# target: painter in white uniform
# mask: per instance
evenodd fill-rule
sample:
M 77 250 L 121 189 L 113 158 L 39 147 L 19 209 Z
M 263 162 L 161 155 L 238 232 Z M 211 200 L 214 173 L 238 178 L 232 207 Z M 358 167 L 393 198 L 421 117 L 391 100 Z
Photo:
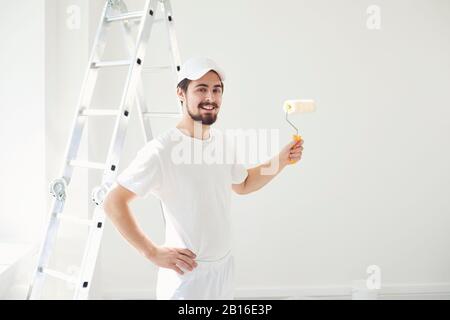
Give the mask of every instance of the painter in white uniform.
M 157 283 L 157 299 L 233 299 L 233 282 L 234 262 L 231 250 L 231 226 L 230 207 L 232 184 L 242 183 L 248 175 L 247 168 L 235 161 L 234 150 L 228 146 L 228 141 L 223 133 L 208 126 L 210 135 L 202 139 L 191 136 L 188 132 L 176 127 L 165 132 L 146 144 L 138 153 L 134 160 L 117 178 L 117 183 L 141 197 L 146 197 L 151 194 L 161 200 L 165 221 L 165 246 L 189 249 L 196 254 L 197 268 L 180 276 L 174 269 L 159 268 Z M 193 58 L 182 66 L 179 80 L 188 79 L 197 80 L 213 69 L 219 76 L 221 81 L 225 79 L 224 72 L 209 58 Z M 214 105 L 213 98 L 209 100 Z
M 146 144 L 138 153 L 132 162 L 117 178 L 117 184 L 133 192 L 138 196 L 145 197 L 151 194 L 161 200 L 165 219 L 165 247 L 187 249 L 195 254 L 196 267 L 183 273 L 177 268 L 178 264 L 158 268 L 157 291 L 157 299 L 232 299 L 234 295 L 234 260 L 231 250 L 231 227 L 230 206 L 232 190 L 240 194 L 246 194 L 260 189 L 275 177 L 286 165 L 300 160 L 302 147 L 302 142 L 291 142 L 282 149 L 280 153 L 266 163 L 248 170 L 240 162 L 235 149 L 234 137 L 210 127 L 216 120 L 222 100 L 224 73 L 213 61 L 207 58 L 193 58 L 184 63 L 181 68 L 177 92 L 178 96 L 183 103 L 183 116 L 176 127 L 164 132 Z M 271 174 L 264 174 L 262 168 L 272 164 L 274 159 L 277 165 Z M 113 202 L 107 199 L 110 216 L 121 216 L 120 208 L 114 215 Z M 120 224 L 120 220 L 116 218 L 115 223 Z M 122 226 L 124 232 L 129 229 Z

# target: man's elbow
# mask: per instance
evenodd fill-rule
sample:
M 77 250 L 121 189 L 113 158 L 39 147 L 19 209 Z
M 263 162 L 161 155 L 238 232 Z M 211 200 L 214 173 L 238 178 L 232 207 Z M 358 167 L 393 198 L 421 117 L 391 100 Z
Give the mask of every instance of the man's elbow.
M 245 195 L 251 193 L 251 192 L 248 188 L 246 184 L 247 178 L 245 181 L 240 184 L 233 185 L 233 189 L 235 193 L 241 195 Z
M 103 202 L 103 208 L 106 215 L 111 216 L 114 212 L 114 208 L 117 207 L 117 200 L 112 193 L 108 193 Z
M 236 192 L 237 194 L 242 195 L 247 195 L 256 191 L 257 190 L 251 190 L 247 188 L 243 188 L 245 189 L 238 191 L 240 192 Z
M 105 213 L 109 216 L 115 215 L 121 212 L 120 207 L 127 206 L 130 201 L 136 197 L 136 195 L 128 190 L 120 186 L 119 186 L 109 191 L 103 202 L 103 209 Z
M 239 195 L 243 195 L 247 194 L 245 191 L 237 189 L 233 189 L 234 192 Z

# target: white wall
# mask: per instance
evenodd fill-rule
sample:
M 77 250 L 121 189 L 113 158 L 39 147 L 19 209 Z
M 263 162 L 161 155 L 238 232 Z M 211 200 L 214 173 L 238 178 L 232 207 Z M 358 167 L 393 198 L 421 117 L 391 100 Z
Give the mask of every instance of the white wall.
M 2 42 L 0 53 L 0 150 L 0 243 L 4 249 L 11 248 L 25 248 L 12 253 L 0 251 L 0 264 L 9 268 L 0 285 L 7 292 L 5 298 L 24 298 L 30 274 L 31 258 L 31 249 L 37 250 L 36 244 L 41 232 L 45 217 L 46 205 L 45 195 L 47 188 L 45 177 L 45 36 L 45 10 L 44 1 L 21 1 L 16 3 L 2 0 L 0 18 L 0 38 Z M 20 263 L 7 259 L 15 256 Z M 8 281 L 15 282 L 7 286 Z
M 44 41 L 45 37 L 44 18 L 44 1 L 26 1 L 14 2 L 2 0 L 0 18 L 0 37 L 2 41 L 2 47 L 0 51 L 0 144 L 2 149 L 0 153 L 0 175 L 1 179 L 0 190 L 0 242 L 20 242 L 27 243 L 35 241 L 43 218 L 46 204 L 44 194 L 46 190 L 45 179 L 45 119 L 44 115 L 45 105 L 45 74 Z
M 173 0 L 174 17 L 182 59 L 197 55 L 209 55 L 223 66 L 228 75 L 223 106 L 217 126 L 221 128 L 279 128 L 282 142 L 287 143 L 292 132 L 281 110 L 282 101 L 291 98 L 315 98 L 318 106 L 317 113 L 295 119 L 305 140 L 303 160 L 298 164 L 288 168 L 268 186 L 249 196 L 233 196 L 234 246 L 237 263 L 237 285 L 242 295 L 258 294 L 258 289 L 269 294 L 291 291 L 298 294 L 302 288 L 324 288 L 322 294 L 345 293 L 353 280 L 367 278 L 366 268 L 373 263 L 381 268 L 383 286 L 406 292 L 412 287 L 425 291 L 440 287 L 450 293 L 448 245 L 450 241 L 450 204 L 448 196 L 450 176 L 448 144 L 450 111 L 450 42 L 450 4 L 444 0 L 424 1 L 388 0 L 370 1 L 280 1 L 275 8 L 255 0 L 239 1 Z M 93 297 L 152 297 L 156 278 L 156 268 L 135 252 L 108 223 L 104 234 Z M 149 198 L 133 203 L 133 209 L 146 232 L 159 244 L 163 239 L 161 213 L 156 199 Z M 124 168 L 144 142 L 136 122 L 131 120 L 120 171 Z M 97 137 L 105 138 L 112 125 L 104 123 L 99 129 L 89 128 L 90 144 L 89 155 L 101 160 L 103 148 Z M 105 93 L 94 100 L 100 105 L 111 105 L 112 93 L 116 92 L 117 83 L 104 78 L 99 90 Z M 374 4 L 381 8 L 381 30 L 367 29 L 367 8 Z M 100 1 L 89 5 L 89 18 L 92 23 L 99 14 Z M 109 54 L 118 58 L 122 53 L 116 37 Z M 75 77 L 61 97 L 77 92 Z M 67 119 L 49 124 L 66 130 L 71 122 Z M 90 22 L 88 32 L 91 45 L 95 26 Z M 89 186 L 95 185 L 95 176 L 89 175 Z M 66 75 L 78 75 L 77 70 L 66 70 Z M 64 110 L 72 110 L 74 104 L 68 104 Z M 136 10 L 138 0 L 129 6 Z M 147 84 L 149 98 L 153 87 Z

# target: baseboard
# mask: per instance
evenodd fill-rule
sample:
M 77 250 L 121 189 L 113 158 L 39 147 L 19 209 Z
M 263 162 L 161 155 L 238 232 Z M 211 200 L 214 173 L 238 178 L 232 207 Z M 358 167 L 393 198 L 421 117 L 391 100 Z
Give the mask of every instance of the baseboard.
M 330 285 L 328 286 L 314 286 L 292 287 L 266 287 L 252 288 L 238 287 L 235 291 L 235 300 L 249 299 L 254 300 L 280 299 L 287 300 L 322 300 L 326 299 L 341 300 L 348 300 L 352 299 L 352 290 L 351 286 L 339 285 Z M 431 299 L 446 300 L 450 300 L 450 283 L 423 283 L 421 284 L 388 284 L 381 287 L 378 294 L 378 300 L 407 300 L 411 299 L 416 300 L 426 300 Z M 99 299 L 127 300 L 128 299 L 155 299 L 155 290 L 124 290 L 122 291 L 104 291 Z

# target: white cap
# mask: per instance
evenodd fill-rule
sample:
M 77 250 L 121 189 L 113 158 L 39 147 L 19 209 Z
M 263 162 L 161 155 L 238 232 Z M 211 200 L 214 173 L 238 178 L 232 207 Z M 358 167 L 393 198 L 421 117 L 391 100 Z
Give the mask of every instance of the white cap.
M 223 70 L 211 59 L 204 57 L 198 57 L 196 58 L 192 58 L 184 62 L 180 69 L 178 73 L 178 83 L 185 79 L 193 80 L 197 80 L 203 76 L 208 72 L 212 70 L 217 72 L 222 82 L 225 80 L 225 74 Z

